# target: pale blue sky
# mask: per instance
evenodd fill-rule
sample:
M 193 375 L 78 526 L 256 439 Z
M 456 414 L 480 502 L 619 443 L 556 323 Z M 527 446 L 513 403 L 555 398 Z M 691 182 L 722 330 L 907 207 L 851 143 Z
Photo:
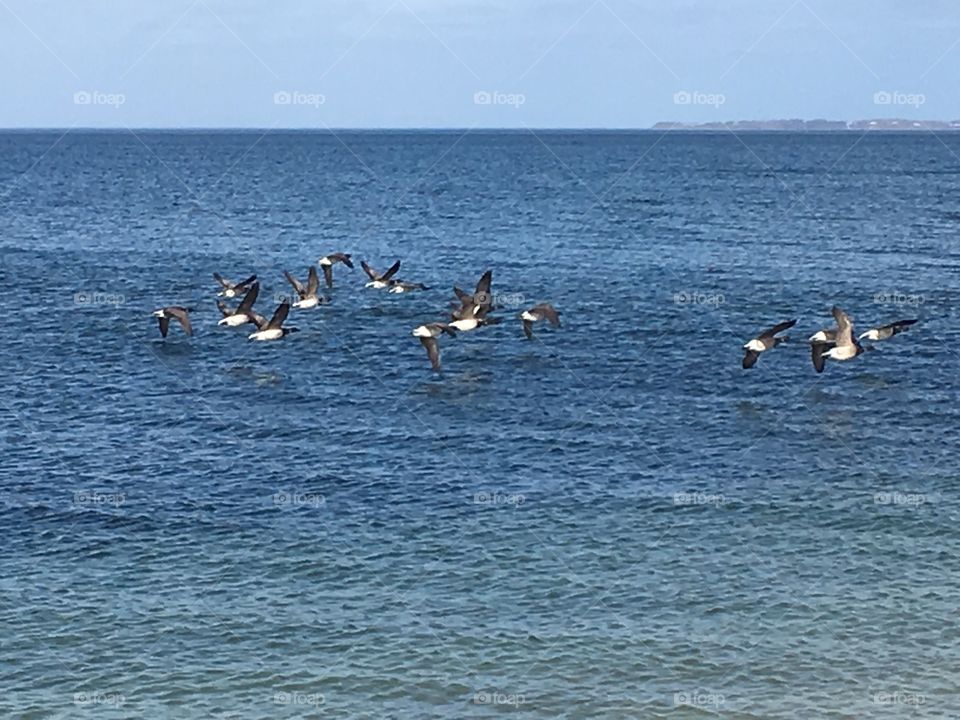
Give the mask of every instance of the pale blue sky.
M 955 0 L 925 0 L 919 3 L 883 0 L 421 0 L 146 0 L 137 3 L 108 0 L 0 0 L 0 127 L 646 127 L 657 121 L 789 117 L 854 119 L 868 117 L 960 118 L 960 10 Z M 877 92 L 890 92 L 891 103 L 875 102 Z

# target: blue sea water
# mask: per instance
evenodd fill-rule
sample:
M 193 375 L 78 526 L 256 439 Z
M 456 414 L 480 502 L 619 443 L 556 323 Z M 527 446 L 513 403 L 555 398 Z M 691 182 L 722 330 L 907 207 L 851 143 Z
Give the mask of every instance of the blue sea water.
M 835 718 L 960 716 L 958 392 L 960 297 L 960 136 L 926 134 L 695 134 L 551 132 L 50 132 L 0 133 L 0 271 L 8 307 L 0 329 L 3 437 L 0 531 L 0 714 L 8 718 L 205 718 Z M 301 331 L 277 343 L 249 343 L 245 331 L 218 328 L 213 270 L 235 279 L 259 273 L 263 314 L 287 288 L 281 271 L 298 273 L 332 250 L 349 252 L 381 269 L 401 257 L 401 277 L 431 286 L 423 293 L 392 295 L 363 288 L 364 274 L 337 265 L 330 306 L 290 314 Z M 455 283 L 469 289 L 491 267 L 504 323 L 441 342 L 444 374 L 433 374 L 412 327 L 444 316 Z M 862 326 L 916 316 L 918 325 L 854 360 L 814 373 L 804 338 L 828 324 L 836 302 Z M 796 317 L 790 341 L 743 372 L 740 345 L 769 324 Z M 167 303 L 193 306 L 196 335 L 160 337 L 150 311 Z M 561 309 L 563 325 L 526 340 L 516 316 L 523 306 L 543 300 Z

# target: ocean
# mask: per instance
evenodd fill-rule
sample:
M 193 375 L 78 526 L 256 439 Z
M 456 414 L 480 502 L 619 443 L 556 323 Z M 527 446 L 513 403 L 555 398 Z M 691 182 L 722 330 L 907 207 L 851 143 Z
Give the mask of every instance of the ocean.
M 390 132 L 74 131 L 0 132 L 0 271 L 9 309 L 0 328 L 3 391 L 0 594 L 0 715 L 21 718 L 835 718 L 960 716 L 960 511 L 957 490 L 960 257 L 960 135 L 925 133 Z M 275 343 L 249 343 L 246 330 L 217 327 L 215 271 L 237 280 L 257 272 L 262 285 L 257 309 L 268 315 L 288 289 L 283 270 L 303 278 L 321 254 L 346 251 L 382 270 L 401 258 L 400 277 L 431 289 L 399 296 L 364 288 L 364 272 L 336 265 L 330 306 L 290 313 L 300 331 Z M 411 329 L 446 317 L 454 283 L 470 290 L 489 267 L 503 323 L 440 341 L 444 373 L 435 374 Z M 814 373 L 805 338 L 829 324 L 834 303 L 848 311 L 859 329 L 910 317 L 919 323 L 854 360 Z M 789 341 L 743 371 L 741 346 L 765 327 L 795 317 Z M 170 303 L 193 307 L 193 338 L 175 323 L 164 340 L 150 312 Z M 561 328 L 539 324 L 525 340 L 518 314 L 539 301 L 561 310 Z

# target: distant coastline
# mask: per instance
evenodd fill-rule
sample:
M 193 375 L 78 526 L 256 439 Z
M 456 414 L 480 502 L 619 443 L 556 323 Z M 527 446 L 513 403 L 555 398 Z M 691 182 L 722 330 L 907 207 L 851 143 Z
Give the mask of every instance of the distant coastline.
M 716 121 L 699 123 L 661 121 L 652 126 L 652 130 L 669 131 L 700 130 L 767 131 L 858 131 L 873 130 L 896 131 L 960 131 L 960 120 L 945 121 L 939 120 L 916 120 L 900 118 L 879 118 L 849 121 L 820 119 L 805 120 L 798 119 Z

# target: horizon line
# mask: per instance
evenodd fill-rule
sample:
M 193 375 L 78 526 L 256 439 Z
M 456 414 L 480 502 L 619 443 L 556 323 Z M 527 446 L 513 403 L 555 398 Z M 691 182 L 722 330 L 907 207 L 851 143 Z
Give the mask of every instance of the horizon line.
M 354 126 L 332 127 L 298 126 L 207 126 L 203 125 L 153 126 L 0 126 L 0 133 L 33 132 L 57 132 L 65 134 L 76 132 L 258 132 L 266 134 L 273 132 L 310 132 L 332 134 L 339 132 L 459 132 L 466 134 L 473 132 L 506 132 L 525 133 L 548 132 L 598 132 L 621 133 L 638 132 L 661 133 L 692 132 L 715 133 L 737 132 L 754 133 L 832 133 L 859 132 L 914 133 L 925 128 L 899 128 L 887 127 L 867 128 L 845 127 L 808 129 L 803 128 L 703 127 L 694 124 L 676 123 L 675 127 L 542 126 L 538 127 L 516 126 Z M 960 132 L 960 127 L 947 127 L 936 130 L 951 132 Z M 766 121 L 722 121 L 728 124 Z M 913 122 L 957 122 L 953 121 L 929 121 L 910 121 Z M 835 121 L 840 122 L 861 122 L 857 121 Z

